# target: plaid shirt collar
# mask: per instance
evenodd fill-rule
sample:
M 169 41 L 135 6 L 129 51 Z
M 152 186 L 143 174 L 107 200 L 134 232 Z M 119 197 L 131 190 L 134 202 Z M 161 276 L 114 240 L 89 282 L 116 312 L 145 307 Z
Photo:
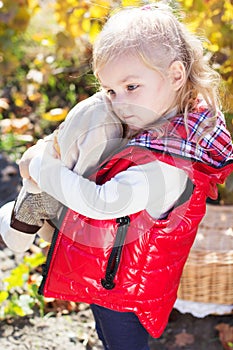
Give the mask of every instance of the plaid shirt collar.
M 188 158 L 194 161 L 198 161 L 216 167 L 220 167 L 228 160 L 233 158 L 233 147 L 230 133 L 226 128 L 224 116 L 220 111 L 218 113 L 216 123 L 214 127 L 211 131 L 207 131 L 206 122 L 213 116 L 209 109 L 201 101 L 197 106 L 195 110 L 188 114 L 187 122 L 185 125 L 184 117 L 181 113 L 170 118 L 166 118 L 166 122 L 162 125 L 162 137 L 161 132 L 153 130 L 145 131 L 133 138 L 127 145 L 138 145 L 153 149 Z M 203 135 L 205 136 L 198 143 L 198 139 Z

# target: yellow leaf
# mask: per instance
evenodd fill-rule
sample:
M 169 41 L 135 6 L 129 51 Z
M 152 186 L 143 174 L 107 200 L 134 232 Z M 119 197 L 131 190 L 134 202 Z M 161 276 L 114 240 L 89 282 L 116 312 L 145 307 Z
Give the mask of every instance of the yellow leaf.
M 223 22 L 229 22 L 229 24 L 232 20 L 233 22 L 233 5 L 228 1 L 226 1 L 224 5 L 225 11 L 222 17 L 221 18 Z
M 139 6 L 141 5 L 141 1 L 139 0 L 122 0 L 122 2 L 121 2 L 123 7 L 132 6 Z
M 184 0 L 184 4 L 183 5 L 187 8 L 188 8 L 192 7 L 193 3 L 193 0 Z
M 85 32 L 89 32 L 91 27 L 91 22 L 89 18 L 84 18 L 82 21 L 82 28 Z
M 67 4 L 71 6 L 72 7 L 73 6 L 74 8 L 77 4 L 77 0 L 66 0 Z
M 17 315 L 22 317 L 27 315 L 26 314 L 23 309 L 19 306 L 18 305 L 14 305 L 12 308 L 12 311 Z
M 33 255 L 27 256 L 24 257 L 24 259 L 25 263 L 29 264 L 30 267 L 34 268 L 38 266 L 43 264 L 45 262 L 46 258 L 43 254 L 44 253 L 39 252 L 39 253 Z
M 78 23 L 68 25 L 67 28 L 67 29 L 71 35 L 73 37 L 71 38 L 72 37 L 68 37 L 73 40 L 73 38 L 74 38 L 82 36 L 84 33 L 84 32 L 80 24 L 80 23 L 76 22 Z M 70 45 L 70 44 L 66 46 L 65 47 L 66 48 L 68 49 L 73 47 L 75 45 Z M 63 49 L 64 47 L 64 45 L 63 47 L 62 45 Z
M 24 94 L 19 92 L 15 92 L 13 95 L 15 105 L 18 107 L 22 107 L 24 104 L 26 98 L 26 94 L 25 96 Z
M 213 52 L 217 52 L 219 50 L 219 46 L 216 44 L 212 44 L 208 45 L 209 50 Z
M 81 8 L 76 8 L 72 13 L 72 19 L 73 23 L 74 21 L 78 21 L 76 20 L 83 17 L 85 13 L 85 9 Z
M 28 4 L 31 9 L 33 9 L 33 10 L 38 8 L 39 6 L 38 0 L 28 0 Z
M 1 291 L 0 294 L 0 303 L 1 303 L 7 299 L 9 295 L 9 293 L 5 291 Z
M 29 101 L 33 102 L 37 102 L 40 101 L 42 96 L 41 93 L 37 92 L 33 92 L 33 93 L 28 94 L 28 97 Z
M 219 8 L 217 8 L 213 10 L 211 16 L 213 17 L 219 15 L 221 13 L 221 9 Z
M 56 122 L 64 120 L 68 112 L 68 108 L 54 108 L 56 109 L 51 109 L 49 112 L 45 113 L 42 114 L 42 118 L 49 121 Z
M 24 105 L 24 101 L 22 99 L 18 98 L 16 98 L 15 101 L 15 105 L 18 107 L 22 107 Z
M 140 6 L 142 2 L 139 0 L 122 0 L 121 3 L 121 4 L 123 7 L 130 6 Z
M 103 1 L 99 0 L 98 2 L 94 2 L 96 3 L 89 8 L 91 18 L 101 18 L 107 16 L 108 13 L 110 8 L 110 4 L 109 1 Z
M 93 23 L 92 21 L 91 27 L 89 33 L 89 39 L 92 44 L 93 44 L 94 41 L 96 37 L 100 31 L 101 30 L 101 26 L 99 22 L 100 21 L 94 21 Z
M 213 43 L 218 43 L 219 41 L 222 37 L 222 33 L 220 32 L 215 32 L 211 33 L 210 37 L 210 41 Z
M 205 22 L 205 26 L 208 27 L 212 28 L 213 27 L 213 23 L 211 19 L 210 18 L 206 18 Z
M 43 34 L 37 32 L 37 33 L 32 34 L 32 36 L 31 36 L 33 41 L 40 42 L 41 42 L 41 39 L 42 41 L 44 37 Z
M 17 287 L 21 287 L 24 285 L 25 281 L 26 278 L 27 280 L 29 270 L 28 266 L 24 265 L 25 264 L 21 264 L 16 267 L 16 268 L 12 270 L 10 276 L 7 277 L 2 280 L 6 283 L 7 283 L 7 290 L 9 290 L 12 288 Z

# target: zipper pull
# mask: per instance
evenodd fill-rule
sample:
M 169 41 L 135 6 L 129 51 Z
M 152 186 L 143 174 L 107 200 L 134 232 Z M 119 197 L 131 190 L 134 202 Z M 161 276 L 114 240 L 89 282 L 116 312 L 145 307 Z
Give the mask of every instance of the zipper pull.
M 125 217 L 117 218 L 116 221 L 118 223 L 118 227 L 114 244 L 111 253 L 109 257 L 107 266 L 106 271 L 105 278 L 101 279 L 101 283 L 104 288 L 110 290 L 114 288 L 115 287 L 115 283 L 113 282 L 118 269 L 120 263 L 121 255 L 124 243 L 130 222 L 130 220 L 129 215 Z

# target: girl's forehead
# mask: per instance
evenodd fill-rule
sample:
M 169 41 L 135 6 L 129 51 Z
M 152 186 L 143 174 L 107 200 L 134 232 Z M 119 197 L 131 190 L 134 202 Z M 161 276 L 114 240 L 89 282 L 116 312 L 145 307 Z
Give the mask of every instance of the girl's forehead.
M 153 69 L 144 63 L 143 60 L 138 57 L 132 56 L 122 56 L 112 60 L 108 62 L 99 69 L 97 75 L 100 83 L 102 87 L 107 88 L 119 85 L 130 84 L 146 84 L 154 79 L 158 80 L 162 77 L 161 73 L 157 70 Z
M 117 79 L 120 82 L 124 82 L 133 79 L 138 79 L 143 77 L 144 71 L 149 69 L 142 60 L 137 57 L 133 55 L 122 55 L 112 59 L 102 66 L 98 71 L 98 76 L 100 80 L 113 80 Z

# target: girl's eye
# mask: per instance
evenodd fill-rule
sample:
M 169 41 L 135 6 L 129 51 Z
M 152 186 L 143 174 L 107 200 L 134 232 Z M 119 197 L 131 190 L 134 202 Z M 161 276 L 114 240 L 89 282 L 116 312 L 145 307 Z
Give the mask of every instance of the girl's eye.
M 114 90 L 110 89 L 108 91 L 107 89 L 107 94 L 110 95 L 115 95 L 115 94 Z
M 128 91 L 132 91 L 138 88 L 139 85 L 135 84 L 129 84 L 131 85 L 127 85 L 127 89 Z

